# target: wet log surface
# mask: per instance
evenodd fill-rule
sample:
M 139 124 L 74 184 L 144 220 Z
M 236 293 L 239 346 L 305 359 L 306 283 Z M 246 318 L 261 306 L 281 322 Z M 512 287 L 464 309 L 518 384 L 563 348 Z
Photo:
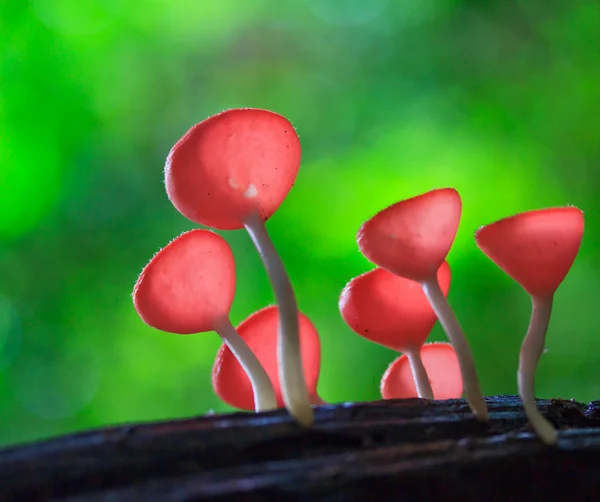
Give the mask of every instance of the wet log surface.
M 154 423 L 125 425 L 87 432 L 0 450 L 0 501 L 8 501 L 176 501 L 321 501 L 401 501 L 434 500 L 438 501 L 547 500 L 600 500 L 600 400 L 587 404 L 561 400 L 539 401 L 540 409 L 560 430 L 558 447 L 546 447 L 529 430 L 519 398 L 513 396 L 487 397 L 491 419 L 487 425 L 474 420 L 464 400 L 432 402 L 418 399 L 330 405 L 317 407 L 315 427 L 303 430 L 294 424 L 283 410 L 260 414 L 236 413 Z

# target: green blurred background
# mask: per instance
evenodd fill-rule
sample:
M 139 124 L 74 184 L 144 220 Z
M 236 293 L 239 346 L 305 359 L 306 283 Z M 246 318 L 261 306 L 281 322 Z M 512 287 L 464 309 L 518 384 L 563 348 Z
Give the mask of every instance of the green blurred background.
M 287 266 L 302 309 L 321 331 L 323 358 L 319 394 L 330 402 L 378 399 L 379 378 L 396 354 L 359 338 L 344 325 L 337 308 L 338 295 L 348 279 L 373 267 L 359 253 L 354 239 L 361 222 L 389 203 L 438 187 L 455 186 L 464 198 L 464 217 L 449 260 L 454 271 L 450 300 L 470 340 L 485 394 L 515 393 L 518 350 L 529 319 L 530 302 L 524 292 L 481 254 L 472 240 L 476 227 L 512 213 L 546 206 L 574 204 L 586 211 L 587 233 L 573 269 L 559 291 L 536 386 L 539 397 L 600 398 L 598 317 L 600 234 L 597 166 L 600 159 L 600 4 L 596 1 L 479 2 L 452 0 L 128 0 L 4 0 L 0 7 L 0 444 L 14 443 L 111 423 L 189 416 L 228 409 L 214 395 L 210 381 L 211 366 L 220 341 L 214 333 L 185 337 L 162 333 L 143 325 L 133 308 L 130 293 L 139 272 L 153 254 L 175 236 L 194 226 L 173 208 L 165 195 L 162 170 L 167 152 L 192 124 L 228 107 L 266 107 L 287 116 L 298 129 L 303 145 L 303 164 L 295 187 L 267 227 Z M 232 314 L 234 324 L 274 300 L 264 269 L 245 231 L 223 233 L 237 256 L 238 289 Z M 437 325 L 431 339 L 445 339 Z

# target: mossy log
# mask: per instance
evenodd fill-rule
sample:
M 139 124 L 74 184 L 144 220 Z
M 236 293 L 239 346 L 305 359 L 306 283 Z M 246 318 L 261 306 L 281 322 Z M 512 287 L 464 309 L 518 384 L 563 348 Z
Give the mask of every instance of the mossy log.
M 284 410 L 258 414 L 241 413 L 205 416 L 189 419 L 111 427 L 0 450 L 0 501 L 9 501 L 170 501 L 378 501 L 498 501 L 600 500 L 600 400 L 585 404 L 560 399 L 539 401 L 540 410 L 560 429 L 558 446 L 544 446 L 529 429 L 519 398 L 514 396 L 486 397 L 492 420 L 486 424 L 475 421 L 464 400 L 428 401 L 419 399 L 326 405 L 315 409 L 315 426 L 306 430 L 296 426 Z

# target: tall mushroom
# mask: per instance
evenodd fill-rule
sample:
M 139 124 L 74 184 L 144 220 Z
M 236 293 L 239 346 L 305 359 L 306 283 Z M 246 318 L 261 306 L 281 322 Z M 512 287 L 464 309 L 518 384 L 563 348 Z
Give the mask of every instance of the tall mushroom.
M 525 289 L 532 299 L 532 312 L 529 327 L 521 348 L 518 373 L 518 386 L 527 416 L 538 435 L 547 444 L 554 444 L 557 440 L 557 432 L 553 425 L 540 414 L 535 401 L 534 380 L 538 362 L 544 349 L 546 334 L 549 324 L 555 292 L 569 271 L 578 253 L 584 232 L 584 216 L 580 209 L 573 207 L 561 207 L 524 212 L 498 221 L 478 229 L 475 237 L 478 246 L 491 260 Z
M 421 286 L 416 282 L 396 275 L 382 268 L 376 268 L 351 280 L 342 291 L 339 301 L 339 309 L 346 324 L 357 334 L 373 342 L 405 354 L 410 364 L 419 397 L 433 399 L 434 396 L 426 370 L 421 359 L 421 349 L 437 320 L 436 316 L 423 292 Z M 438 271 L 437 278 L 444 295 L 448 294 L 451 277 L 450 266 L 444 261 Z
M 222 237 L 208 230 L 196 229 L 182 234 L 157 253 L 142 271 L 133 289 L 133 301 L 137 312 L 144 322 L 150 326 L 166 332 L 181 334 L 189 334 L 216 331 L 238 360 L 251 381 L 256 411 L 266 411 L 277 407 L 276 397 L 269 377 L 252 351 L 235 330 L 229 319 L 229 312 L 234 298 L 236 281 L 234 258 L 230 247 Z
M 461 327 L 438 283 L 436 274 L 447 255 L 454 241 L 460 220 L 462 205 L 458 192 L 451 188 L 432 190 L 432 191 L 397 203 L 383 210 L 362 225 L 357 236 L 358 245 L 363 254 L 375 264 L 395 274 L 420 283 L 432 307 L 455 350 L 459 361 L 464 384 L 465 396 L 476 418 L 482 421 L 488 421 L 488 412 L 480 387 L 471 350 Z
M 167 194 L 177 210 L 193 222 L 223 230 L 246 228 L 262 259 L 273 287 L 281 318 L 278 346 L 279 369 L 284 402 L 291 415 L 303 426 L 311 425 L 314 418 L 300 357 L 297 302 L 287 272 L 266 231 L 265 221 L 272 216 L 289 192 L 296 178 L 301 158 L 300 141 L 291 123 L 282 116 L 267 110 L 246 108 L 226 110 L 195 125 L 179 140 L 169 153 L 165 167 L 165 179 Z

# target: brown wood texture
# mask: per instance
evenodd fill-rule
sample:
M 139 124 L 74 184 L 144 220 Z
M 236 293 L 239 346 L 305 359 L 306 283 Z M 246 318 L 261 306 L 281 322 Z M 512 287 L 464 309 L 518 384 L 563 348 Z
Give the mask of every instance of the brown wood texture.
M 315 427 L 303 430 L 294 424 L 283 410 L 259 414 L 235 413 L 156 423 L 122 425 L 0 450 L 0 501 L 15 501 L 191 501 L 421 501 L 600 500 L 600 401 L 584 404 L 562 400 L 539 401 L 540 410 L 561 430 L 558 446 L 544 446 L 528 428 L 520 400 L 514 396 L 487 397 L 491 419 L 487 425 L 474 420 L 464 400 L 432 401 L 417 399 L 329 405 L 317 407 Z

